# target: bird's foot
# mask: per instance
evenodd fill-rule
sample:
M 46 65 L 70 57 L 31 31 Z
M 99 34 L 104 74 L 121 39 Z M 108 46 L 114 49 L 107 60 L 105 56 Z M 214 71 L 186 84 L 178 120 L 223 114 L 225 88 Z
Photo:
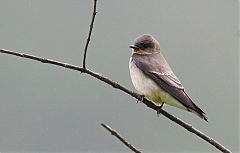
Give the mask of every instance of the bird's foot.
M 144 95 L 140 95 L 141 99 L 141 100 L 138 100 L 137 98 L 137 104 L 139 101 L 142 102 L 143 102 L 144 98 Z
M 156 112 L 157 110 L 157 116 L 158 116 L 162 113 L 160 112 L 164 104 L 163 102 L 157 109 Z

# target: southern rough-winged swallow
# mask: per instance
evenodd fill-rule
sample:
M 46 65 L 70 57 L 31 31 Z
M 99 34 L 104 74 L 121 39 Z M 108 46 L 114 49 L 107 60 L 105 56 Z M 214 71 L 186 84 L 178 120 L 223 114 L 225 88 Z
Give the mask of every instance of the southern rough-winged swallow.
M 129 46 L 133 51 L 130 60 L 129 65 L 130 75 L 134 86 L 139 93 L 152 102 L 157 105 L 161 107 L 165 104 L 171 105 L 184 110 L 189 111 L 195 114 L 206 121 L 208 121 L 206 116 L 204 112 L 195 104 L 193 102 L 190 98 L 186 93 L 183 86 L 179 80 L 175 75 L 171 69 L 169 65 L 163 56 L 160 51 L 160 45 L 158 41 L 152 36 L 148 34 L 144 34 L 136 39 L 134 45 Z

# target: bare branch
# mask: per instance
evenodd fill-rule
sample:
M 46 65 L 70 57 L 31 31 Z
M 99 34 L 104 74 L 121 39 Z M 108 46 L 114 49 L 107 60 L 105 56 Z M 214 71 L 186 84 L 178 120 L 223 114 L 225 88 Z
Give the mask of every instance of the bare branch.
M 86 67 L 86 61 L 87 51 L 91 36 L 92 31 L 95 18 L 96 14 L 97 14 L 96 10 L 97 0 L 92 0 L 94 1 L 94 5 L 93 9 L 92 18 L 91 22 L 88 36 L 84 51 L 83 66 L 84 70 Z
M 190 132 L 191 132 L 200 137 L 204 140 L 211 144 L 221 151 L 225 153 L 230 153 L 230 150 L 229 150 L 218 142 L 195 128 L 191 125 L 183 121 L 172 115 L 155 105 L 151 102 L 144 98 L 143 101 L 141 96 L 141 95 L 138 94 L 130 90 L 116 82 L 98 73 L 92 71 L 88 69 L 61 62 L 49 59 L 36 56 L 28 54 L 21 53 L 4 49 L 0 49 L 1 54 L 2 53 L 9 54 L 21 57 L 30 59 L 44 63 L 46 63 L 59 66 L 78 71 L 88 74 L 91 76 L 108 84 L 115 88 L 120 90 L 134 97 L 139 100 L 141 100 L 146 105 L 150 108 L 155 110 L 159 112 L 166 117 L 184 128 Z
M 132 145 L 124 138 L 119 134 L 118 134 L 116 130 L 113 129 L 109 126 L 103 123 L 101 123 L 101 126 L 105 128 L 107 130 L 114 136 L 118 139 L 125 145 L 134 152 L 136 153 L 140 153 L 142 152 L 137 149 Z

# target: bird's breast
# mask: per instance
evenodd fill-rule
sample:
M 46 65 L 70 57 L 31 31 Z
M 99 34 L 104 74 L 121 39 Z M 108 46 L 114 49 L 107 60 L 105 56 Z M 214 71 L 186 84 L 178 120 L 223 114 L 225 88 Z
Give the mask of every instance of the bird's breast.
M 130 74 L 132 82 L 136 90 L 141 94 L 146 95 L 150 95 L 155 92 L 159 90 L 161 90 L 156 83 L 146 76 L 135 64 L 132 60 L 132 58 L 130 58 L 129 65 Z

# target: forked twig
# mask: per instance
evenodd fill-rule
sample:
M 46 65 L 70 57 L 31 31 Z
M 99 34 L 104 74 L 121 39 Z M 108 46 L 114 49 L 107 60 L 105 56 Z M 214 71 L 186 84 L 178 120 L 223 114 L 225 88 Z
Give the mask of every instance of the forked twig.
M 9 54 L 17 56 L 34 60 L 39 61 L 43 63 L 47 63 L 51 64 L 56 65 L 70 69 L 82 72 L 83 73 L 89 74 L 89 75 L 110 85 L 113 87 L 118 89 L 132 96 L 141 101 L 150 108 L 155 110 L 159 112 L 166 117 L 184 128 L 189 131 L 200 137 L 204 140 L 211 144 L 223 152 L 225 152 L 229 153 L 230 151 L 225 147 L 215 140 L 198 130 L 191 125 L 181 120 L 162 109 L 159 110 L 159 107 L 155 105 L 151 102 L 144 98 L 142 101 L 142 96 L 130 90 L 116 82 L 106 77 L 105 77 L 101 74 L 95 72 L 88 69 L 69 64 L 49 59 L 36 56 L 28 54 L 21 53 L 4 49 L 0 49 L 1 54 L 2 53 Z

